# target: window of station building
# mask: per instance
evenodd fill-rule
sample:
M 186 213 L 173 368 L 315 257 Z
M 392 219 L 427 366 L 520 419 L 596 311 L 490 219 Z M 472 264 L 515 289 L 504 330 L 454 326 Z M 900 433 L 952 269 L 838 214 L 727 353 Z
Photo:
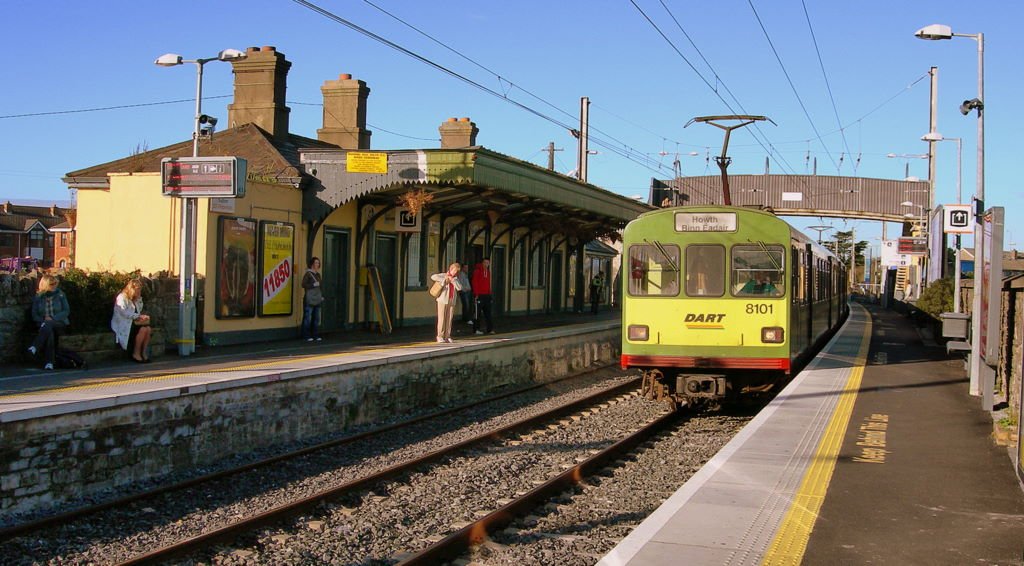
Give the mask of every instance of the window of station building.
M 664 245 L 665 244 L 638 244 L 630 246 L 628 253 L 629 276 L 627 288 L 630 295 L 635 296 L 675 296 L 679 294 L 680 262 L 680 248 L 673 244 Z
M 528 246 L 528 240 L 524 238 L 514 248 L 512 259 L 512 286 L 518 288 L 525 288 L 527 283 L 527 268 L 525 248 Z
M 531 256 L 531 269 L 530 273 L 531 279 L 531 286 L 534 288 L 542 288 L 546 285 L 545 272 L 545 268 L 547 261 L 547 251 L 543 244 L 540 244 Z
M 29 235 L 30 247 L 43 247 L 45 240 L 45 232 L 42 230 L 32 230 Z
M 15 245 L 15 235 L 10 233 L 0 233 L 0 246 L 5 247 L 11 247 Z
M 725 247 L 718 245 L 691 245 L 686 247 L 686 263 L 685 267 L 686 289 L 686 295 L 693 297 L 722 296 L 725 292 L 725 272 L 726 258 Z
M 61 234 L 60 232 L 60 246 L 65 247 L 67 247 L 68 243 L 68 235 L 66 232 L 62 232 Z
M 784 250 L 782 246 L 746 245 L 739 245 L 732 248 L 732 263 L 731 282 L 733 295 L 739 297 L 780 297 L 785 294 L 784 273 Z

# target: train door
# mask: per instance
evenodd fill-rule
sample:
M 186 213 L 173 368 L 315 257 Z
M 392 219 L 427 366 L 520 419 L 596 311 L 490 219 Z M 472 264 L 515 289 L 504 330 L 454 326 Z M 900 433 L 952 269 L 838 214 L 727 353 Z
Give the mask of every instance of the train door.
M 327 330 L 336 330 L 344 328 L 347 320 L 349 289 L 348 285 L 349 277 L 349 231 L 326 229 L 324 235 L 324 242 L 322 263 L 323 267 L 323 293 L 325 298 L 322 308 L 322 329 Z

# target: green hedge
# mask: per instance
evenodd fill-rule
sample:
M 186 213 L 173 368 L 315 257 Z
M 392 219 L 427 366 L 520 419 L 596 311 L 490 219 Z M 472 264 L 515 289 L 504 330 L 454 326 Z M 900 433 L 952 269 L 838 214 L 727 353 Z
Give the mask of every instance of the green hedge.
M 71 311 L 69 332 L 75 334 L 109 331 L 115 298 L 129 280 L 141 276 L 138 271 L 128 273 L 114 272 L 87 272 L 72 267 L 59 276 L 60 287 L 67 297 Z M 144 297 L 146 289 L 144 284 Z
M 944 278 L 931 282 L 923 291 L 914 306 L 939 320 L 941 312 L 953 312 L 953 282 L 951 278 Z

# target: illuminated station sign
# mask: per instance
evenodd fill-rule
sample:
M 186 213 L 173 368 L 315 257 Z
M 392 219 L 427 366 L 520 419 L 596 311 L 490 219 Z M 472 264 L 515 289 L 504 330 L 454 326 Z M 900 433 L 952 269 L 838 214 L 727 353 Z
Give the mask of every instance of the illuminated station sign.
M 181 158 L 164 158 L 161 162 L 161 168 L 163 195 L 175 197 L 239 198 L 245 196 L 245 187 L 247 163 L 245 159 L 236 157 L 185 157 Z

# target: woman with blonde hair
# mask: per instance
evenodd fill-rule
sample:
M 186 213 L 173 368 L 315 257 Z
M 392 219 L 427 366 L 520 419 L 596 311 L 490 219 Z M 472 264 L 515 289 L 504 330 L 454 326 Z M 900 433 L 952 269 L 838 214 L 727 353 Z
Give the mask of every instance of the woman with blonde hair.
M 70 308 L 65 295 L 59 288 L 59 282 L 53 275 L 45 274 L 39 278 L 37 293 L 33 298 L 32 311 L 33 320 L 40 325 L 37 336 L 28 350 L 34 356 L 42 352 L 45 358 L 44 370 L 54 370 L 56 351 L 56 342 L 59 334 L 69 323 Z
M 457 292 L 463 290 L 457 275 L 462 267 L 457 262 L 450 265 L 447 272 L 431 275 L 431 280 L 442 284 L 440 294 L 436 297 L 438 318 L 437 325 L 437 343 L 452 343 L 451 330 L 455 304 L 459 301 Z
M 131 352 L 132 359 L 138 363 L 149 363 L 149 359 L 147 350 L 151 337 L 150 316 L 143 313 L 142 282 L 138 279 L 131 279 L 116 298 L 111 323 L 111 327 L 115 334 L 116 342 L 127 352 Z

